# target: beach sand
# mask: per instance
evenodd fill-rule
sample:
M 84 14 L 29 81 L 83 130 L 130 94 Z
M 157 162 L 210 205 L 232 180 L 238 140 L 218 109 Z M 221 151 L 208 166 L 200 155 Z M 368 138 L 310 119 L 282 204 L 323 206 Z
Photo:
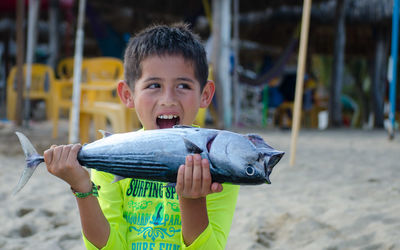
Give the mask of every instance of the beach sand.
M 240 129 L 241 133 L 259 133 L 272 146 L 287 153 L 271 174 L 272 185 L 242 186 L 240 192 L 233 222 L 226 249 L 240 250 L 251 249 L 325 249 L 330 250 L 353 249 L 400 249 L 400 138 L 398 133 L 393 141 L 388 141 L 386 132 L 382 130 L 337 130 L 317 131 L 301 130 L 297 144 L 296 163 L 294 167 L 289 167 L 290 149 L 290 131 Z M 79 216 L 75 200 L 67 184 L 49 174 L 43 164 L 38 168 L 23 190 L 14 196 L 11 194 L 22 172 L 25 161 L 15 131 L 21 131 L 29 137 L 40 153 L 53 144 L 67 143 L 67 125 L 62 126 L 59 139 L 55 140 L 51 139 L 51 124 L 45 122 L 33 123 L 30 129 L 17 129 L 10 124 L 0 124 L 0 249 L 12 250 L 21 249 L 84 249 L 80 228 Z

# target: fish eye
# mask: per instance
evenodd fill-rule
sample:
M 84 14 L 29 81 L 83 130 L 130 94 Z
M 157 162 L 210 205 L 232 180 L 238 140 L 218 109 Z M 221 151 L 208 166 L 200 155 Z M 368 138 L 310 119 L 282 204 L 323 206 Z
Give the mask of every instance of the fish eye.
M 255 168 L 252 166 L 248 166 L 246 169 L 246 174 L 249 176 L 253 176 L 255 173 Z

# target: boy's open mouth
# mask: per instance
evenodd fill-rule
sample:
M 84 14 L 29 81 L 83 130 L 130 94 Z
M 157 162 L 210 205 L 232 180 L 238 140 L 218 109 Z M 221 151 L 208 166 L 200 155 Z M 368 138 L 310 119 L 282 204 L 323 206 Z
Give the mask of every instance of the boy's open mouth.
M 180 120 L 179 116 L 175 115 L 161 115 L 157 117 L 156 122 L 157 126 L 161 129 L 167 128 L 171 128 L 175 125 L 178 125 Z

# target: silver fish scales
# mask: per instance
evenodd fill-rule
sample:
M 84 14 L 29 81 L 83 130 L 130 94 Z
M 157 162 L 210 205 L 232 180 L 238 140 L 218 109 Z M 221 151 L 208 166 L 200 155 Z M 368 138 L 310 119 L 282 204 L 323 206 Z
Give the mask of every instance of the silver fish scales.
M 274 149 L 259 136 L 255 134 L 244 135 L 224 130 L 210 129 L 182 126 L 173 126 L 175 128 L 132 132 L 116 134 L 103 133 L 104 138 L 85 145 L 81 149 L 77 157 L 80 164 L 86 167 L 110 173 L 115 175 L 115 181 L 125 178 L 138 178 L 175 183 L 179 166 L 185 163 L 185 157 L 189 154 L 199 154 L 210 162 L 210 172 L 214 182 L 239 184 L 244 185 L 253 185 L 265 183 L 270 184 L 269 176 L 273 168 L 285 153 Z M 44 159 L 36 151 L 30 142 L 22 133 L 16 132 L 25 153 L 27 165 L 15 190 L 15 194 L 25 185 L 36 168 Z

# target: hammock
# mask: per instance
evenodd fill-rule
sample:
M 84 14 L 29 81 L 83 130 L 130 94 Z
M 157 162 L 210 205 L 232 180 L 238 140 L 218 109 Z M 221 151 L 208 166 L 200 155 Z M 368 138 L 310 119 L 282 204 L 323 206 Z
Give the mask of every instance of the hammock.
M 280 56 L 278 60 L 270 70 L 256 79 L 251 78 L 243 74 L 239 73 L 239 79 L 241 83 L 249 85 L 263 85 L 267 84 L 270 80 L 276 77 L 281 75 L 284 69 L 286 64 L 290 58 L 294 51 L 298 46 L 299 39 L 298 36 L 298 32 L 299 28 L 297 27 L 293 37 L 291 39 L 288 45 L 285 49 Z

